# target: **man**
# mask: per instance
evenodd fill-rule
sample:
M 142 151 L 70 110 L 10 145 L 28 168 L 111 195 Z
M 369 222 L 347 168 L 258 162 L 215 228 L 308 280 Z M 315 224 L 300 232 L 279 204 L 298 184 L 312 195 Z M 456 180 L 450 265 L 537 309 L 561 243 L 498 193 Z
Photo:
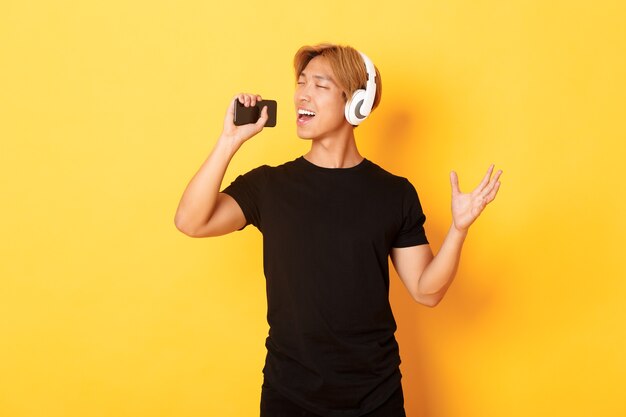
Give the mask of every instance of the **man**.
M 261 131 L 268 117 L 265 107 L 257 123 L 240 126 L 233 125 L 234 99 L 224 119 L 224 129 L 213 150 L 186 188 L 176 214 L 175 223 L 180 231 L 192 237 L 220 236 L 254 224 L 262 233 L 270 331 L 266 341 L 267 352 L 261 398 L 261 416 L 390 417 L 405 416 L 398 345 L 394 335 L 396 325 L 388 299 L 389 283 L 388 256 L 410 294 L 417 302 L 432 307 L 438 304 L 452 282 L 457 269 L 462 245 L 470 226 L 499 190 L 501 170 L 492 178 L 493 164 L 479 186 L 469 194 L 460 193 L 456 173 L 451 173 L 453 222 L 438 254 L 433 256 L 424 229 L 425 216 L 415 189 L 407 179 L 391 174 L 359 154 L 353 130 L 380 102 L 381 90 L 380 75 L 368 58 L 350 47 L 327 44 L 301 47 L 294 60 L 297 83 L 294 99 L 298 137 L 311 140 L 311 150 L 306 154 L 276 167 L 263 165 L 237 177 L 227 188 L 219 192 L 228 163 L 243 143 Z M 239 94 L 234 98 L 246 106 L 253 106 L 262 97 L 251 94 Z

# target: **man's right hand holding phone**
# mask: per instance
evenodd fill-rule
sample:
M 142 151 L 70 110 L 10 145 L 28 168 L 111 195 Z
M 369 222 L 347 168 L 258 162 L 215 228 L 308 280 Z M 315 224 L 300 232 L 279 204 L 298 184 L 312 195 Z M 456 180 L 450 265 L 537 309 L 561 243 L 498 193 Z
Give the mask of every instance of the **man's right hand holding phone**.
M 268 110 L 266 105 L 261 111 L 259 119 L 254 123 L 250 123 L 238 126 L 234 124 L 235 102 L 237 100 L 246 107 L 255 106 L 257 102 L 262 100 L 260 95 L 242 93 L 237 95 L 231 100 L 224 122 L 224 127 L 220 139 L 228 142 L 230 146 L 234 146 L 236 150 L 246 141 L 261 131 L 268 119 Z
M 245 222 L 245 216 L 234 199 L 226 194 L 219 192 L 227 168 L 233 156 L 244 142 L 262 130 L 268 118 L 268 108 L 264 107 L 260 113 L 259 119 L 254 123 L 248 123 L 238 126 L 234 124 L 235 106 L 236 100 L 246 107 L 255 106 L 262 96 L 242 93 L 234 97 L 231 101 L 225 118 L 223 131 L 210 154 L 190 181 L 181 198 L 174 220 L 177 228 L 187 235 L 195 237 L 206 236 L 216 236 L 238 230 Z

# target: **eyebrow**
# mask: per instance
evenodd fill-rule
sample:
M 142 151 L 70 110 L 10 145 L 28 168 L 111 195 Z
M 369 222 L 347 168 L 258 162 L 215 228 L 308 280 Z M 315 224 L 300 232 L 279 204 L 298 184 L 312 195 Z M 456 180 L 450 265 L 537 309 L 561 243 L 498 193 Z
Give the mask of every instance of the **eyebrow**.
M 320 75 L 313 75 L 313 78 L 320 79 L 318 80 L 328 81 L 336 85 L 336 84 L 332 78 L 326 76 Z M 303 72 L 301 72 L 298 78 L 302 76 L 306 76 L 306 74 L 303 70 Z

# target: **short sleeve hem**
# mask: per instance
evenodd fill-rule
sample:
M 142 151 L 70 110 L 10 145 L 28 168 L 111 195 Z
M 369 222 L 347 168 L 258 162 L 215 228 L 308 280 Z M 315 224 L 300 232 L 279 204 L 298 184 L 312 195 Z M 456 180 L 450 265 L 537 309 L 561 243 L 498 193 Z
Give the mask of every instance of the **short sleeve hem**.
M 238 196 L 237 192 L 232 189 L 226 189 L 221 192 L 232 197 L 241 209 L 244 215 L 246 222 L 242 227 L 236 231 L 240 231 L 246 228 L 250 223 L 251 225 L 249 210 L 245 204 L 243 199 Z
M 416 236 L 415 238 L 409 239 L 405 241 L 402 241 L 396 242 L 391 246 L 394 248 L 400 248 L 416 246 L 425 244 L 429 244 L 429 242 L 425 236 Z
M 426 217 L 424 213 L 417 193 L 414 187 L 408 179 L 404 178 L 404 193 L 402 207 L 402 227 L 391 246 L 397 248 L 415 246 L 428 243 L 424 227 Z

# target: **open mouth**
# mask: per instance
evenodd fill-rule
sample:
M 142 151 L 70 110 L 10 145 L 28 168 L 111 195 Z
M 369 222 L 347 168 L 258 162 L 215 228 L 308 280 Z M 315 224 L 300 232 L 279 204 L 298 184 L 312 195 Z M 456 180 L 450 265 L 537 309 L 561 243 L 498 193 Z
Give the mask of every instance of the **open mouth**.
M 298 109 L 298 122 L 304 123 L 310 121 L 314 116 L 315 118 L 315 112 L 309 110 L 303 109 Z

